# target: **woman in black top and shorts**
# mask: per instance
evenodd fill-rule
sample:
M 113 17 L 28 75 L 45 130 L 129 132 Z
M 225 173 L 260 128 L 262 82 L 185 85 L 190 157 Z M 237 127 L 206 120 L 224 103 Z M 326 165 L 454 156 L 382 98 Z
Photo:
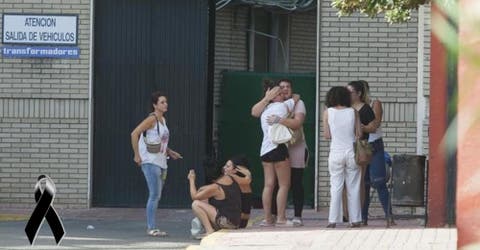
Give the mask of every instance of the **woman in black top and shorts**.
M 188 177 L 190 188 L 190 194 L 193 201 L 192 206 L 194 214 L 198 217 L 205 229 L 207 235 L 212 233 L 216 230 L 223 229 L 235 229 L 239 227 L 241 218 L 240 219 L 241 193 L 239 185 L 229 175 L 224 175 L 220 177 L 210 185 L 203 186 L 197 190 L 195 183 L 196 176 L 194 170 L 190 170 Z M 226 162 L 226 167 L 234 164 L 230 160 Z M 208 203 L 204 200 L 208 199 Z
M 247 158 L 243 155 L 239 155 L 231 158 L 233 165 L 225 165 L 224 170 L 223 168 L 225 174 L 233 178 L 239 185 L 241 192 L 241 217 L 240 228 L 244 228 L 248 225 L 248 221 L 250 217 L 251 206 L 252 198 L 252 190 L 251 186 L 252 178 L 251 173 L 249 170 L 249 164 Z

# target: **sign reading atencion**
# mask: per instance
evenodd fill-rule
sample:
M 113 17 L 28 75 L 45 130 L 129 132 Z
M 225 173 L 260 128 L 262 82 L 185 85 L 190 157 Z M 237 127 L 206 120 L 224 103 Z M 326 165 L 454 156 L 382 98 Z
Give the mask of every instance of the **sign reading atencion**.
M 43 45 L 77 45 L 78 15 L 45 15 L 13 14 L 4 13 L 3 16 L 3 33 L 2 40 L 3 44 Z

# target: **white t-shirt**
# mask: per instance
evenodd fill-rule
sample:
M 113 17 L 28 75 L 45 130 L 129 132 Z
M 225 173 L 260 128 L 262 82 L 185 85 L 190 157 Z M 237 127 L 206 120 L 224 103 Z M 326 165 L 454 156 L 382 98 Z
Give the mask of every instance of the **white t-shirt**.
M 382 138 L 383 135 L 382 130 L 380 125 L 376 130 L 375 132 L 371 133 L 369 133 L 368 143 L 369 142 L 373 142 L 378 139 Z M 373 100 L 370 104 L 373 110 Z
M 167 152 L 169 137 L 169 131 L 164 118 L 163 120 L 163 124 L 159 122 L 156 122 L 154 127 L 146 131 L 146 139 L 148 143 L 155 143 L 161 142 L 161 148 L 159 153 L 149 153 L 147 150 L 146 145 L 144 141 L 143 132 L 141 135 L 138 142 L 139 152 L 142 164 L 147 163 L 154 164 L 164 169 L 168 168 L 167 163 Z M 159 132 L 158 134 L 157 127 L 159 125 Z
M 331 137 L 330 150 L 333 151 L 344 151 L 353 150 L 353 144 L 355 141 L 355 112 L 353 108 L 336 109 L 331 107 L 332 108 L 328 108 L 328 123 L 330 130 Z
M 287 101 L 281 102 L 275 102 L 271 103 L 266 107 L 261 116 L 261 126 L 263 133 L 263 139 L 260 152 L 260 156 L 262 156 L 276 148 L 277 148 L 278 144 L 273 143 L 270 138 L 269 135 L 271 127 L 267 122 L 267 118 L 272 115 L 276 115 L 282 118 L 287 117 L 288 113 L 292 111 L 294 107 L 295 103 L 293 99 L 288 99 Z

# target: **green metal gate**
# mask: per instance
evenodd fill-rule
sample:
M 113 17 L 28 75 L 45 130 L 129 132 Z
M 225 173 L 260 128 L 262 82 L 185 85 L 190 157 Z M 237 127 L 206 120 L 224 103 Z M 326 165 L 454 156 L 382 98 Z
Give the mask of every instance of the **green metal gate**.
M 299 93 L 306 106 L 307 112 L 306 119 L 304 123 L 304 129 L 306 140 L 310 153 L 310 158 L 309 163 L 304 172 L 305 204 L 313 207 L 314 203 L 314 180 L 315 172 L 314 167 L 315 133 L 315 109 L 316 105 L 315 84 L 315 74 L 291 74 L 269 73 L 241 72 L 224 72 L 223 77 L 220 111 L 220 115 L 218 125 L 219 129 L 218 133 L 219 141 L 219 157 L 222 161 L 235 154 L 242 153 L 247 155 L 252 166 L 251 169 L 253 177 L 253 182 L 252 186 L 255 200 L 254 204 L 261 204 L 261 195 L 263 187 L 263 170 L 259 155 L 262 138 L 262 131 L 260 125 L 260 120 L 251 116 L 251 107 L 256 103 L 264 96 L 262 83 L 263 79 L 276 79 L 287 78 L 292 80 L 293 89 L 295 93 Z

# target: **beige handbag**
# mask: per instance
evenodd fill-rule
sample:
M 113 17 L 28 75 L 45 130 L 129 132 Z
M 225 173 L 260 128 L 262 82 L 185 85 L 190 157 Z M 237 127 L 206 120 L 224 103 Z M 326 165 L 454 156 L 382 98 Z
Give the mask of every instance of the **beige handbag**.
M 372 154 L 373 154 L 371 145 L 369 144 L 367 140 L 363 140 L 357 139 L 354 144 L 355 161 L 357 165 L 364 166 L 368 165 L 370 162 L 372 158 Z
M 146 148 L 149 153 L 154 153 L 152 154 L 159 153 L 162 145 L 161 142 L 157 143 L 148 143 L 147 140 L 146 135 L 146 131 L 144 131 L 143 134 L 143 139 L 146 145 Z M 157 132 L 160 136 L 159 123 L 158 119 L 155 114 L 150 114 L 154 116 L 155 116 L 157 123 Z
M 276 123 L 277 124 L 273 124 L 270 130 L 269 136 L 272 141 L 273 142 L 277 144 L 281 144 L 289 142 L 292 138 L 292 131 L 284 125 Z

